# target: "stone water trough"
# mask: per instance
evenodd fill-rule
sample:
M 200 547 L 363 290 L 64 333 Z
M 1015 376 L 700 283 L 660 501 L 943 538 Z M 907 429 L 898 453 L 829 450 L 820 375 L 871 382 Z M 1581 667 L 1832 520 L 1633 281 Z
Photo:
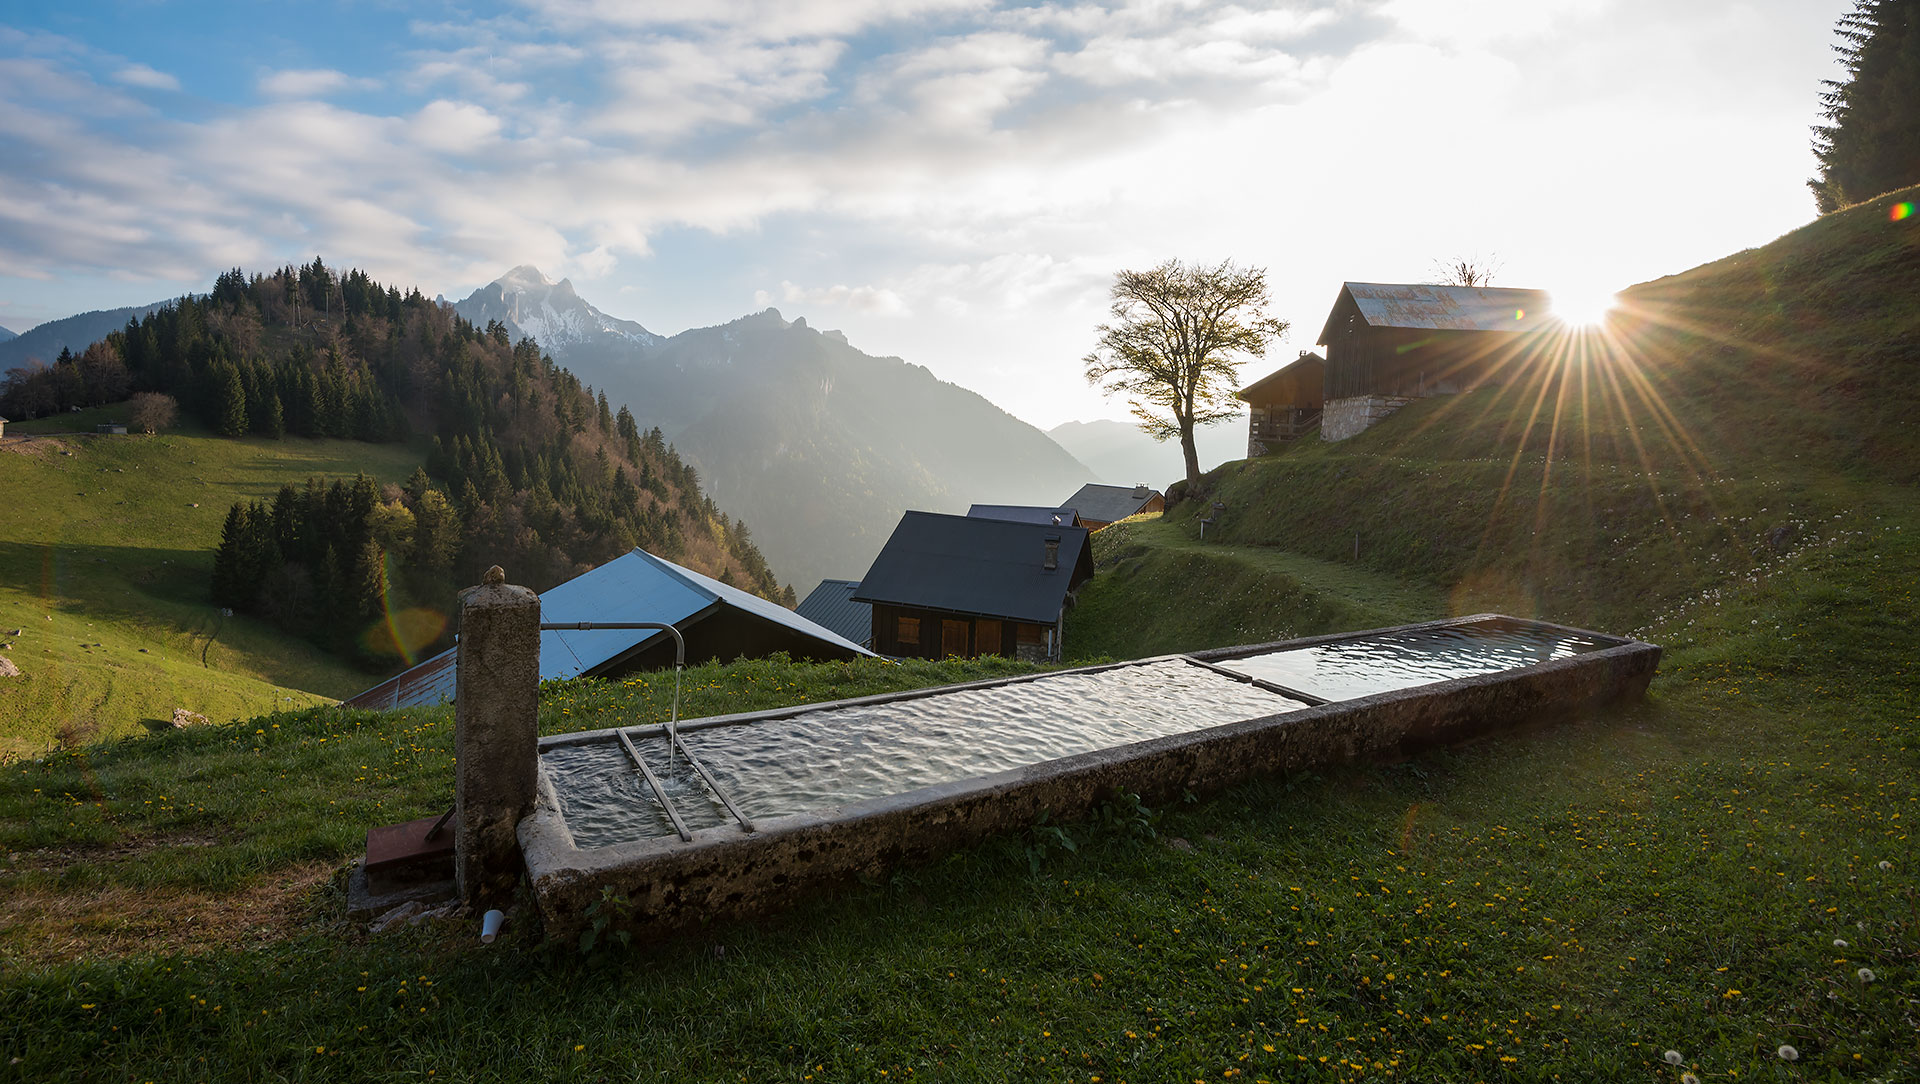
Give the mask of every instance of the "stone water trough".
M 475 906 L 501 906 L 525 871 L 551 937 L 568 937 L 584 927 L 587 909 L 608 887 L 629 899 L 633 924 L 644 935 L 777 910 L 808 891 L 943 855 L 992 835 L 1078 817 L 1117 794 L 1136 794 L 1148 805 L 1214 792 L 1248 779 L 1357 762 L 1378 762 L 1643 697 L 1662 653 L 1658 645 L 1494 614 L 1160 658 L 655 726 L 620 728 L 538 737 L 536 724 L 538 597 L 492 578 L 464 594 L 456 714 L 456 877 L 461 896 Z

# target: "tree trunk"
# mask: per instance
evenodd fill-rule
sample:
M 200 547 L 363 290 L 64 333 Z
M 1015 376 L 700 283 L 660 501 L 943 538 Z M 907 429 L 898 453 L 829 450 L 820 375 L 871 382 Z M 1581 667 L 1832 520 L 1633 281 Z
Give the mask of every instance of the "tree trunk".
M 1192 421 L 1183 419 L 1180 436 L 1187 481 L 1187 495 L 1191 498 L 1199 495 L 1201 483 Z

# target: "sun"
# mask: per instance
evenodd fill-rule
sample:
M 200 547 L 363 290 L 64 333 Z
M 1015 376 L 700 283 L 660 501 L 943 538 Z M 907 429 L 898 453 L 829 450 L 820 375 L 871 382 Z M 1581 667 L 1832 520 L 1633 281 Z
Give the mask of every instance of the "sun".
M 1591 289 L 1569 289 L 1551 292 L 1552 313 L 1567 325 L 1577 327 L 1595 327 L 1605 322 L 1609 313 L 1618 306 L 1617 294 L 1607 291 Z

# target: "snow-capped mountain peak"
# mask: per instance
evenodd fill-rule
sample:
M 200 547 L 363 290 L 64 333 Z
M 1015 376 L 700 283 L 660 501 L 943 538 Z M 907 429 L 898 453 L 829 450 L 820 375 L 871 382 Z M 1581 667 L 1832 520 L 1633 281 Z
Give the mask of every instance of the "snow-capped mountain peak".
M 621 340 L 648 349 L 663 340 L 636 322 L 614 318 L 595 308 L 576 293 L 569 279 L 552 282 L 534 265 L 520 265 L 455 305 L 456 312 L 471 322 L 482 326 L 496 320 L 508 326 L 511 336 L 533 338 L 543 350 L 561 360 L 573 349 L 607 340 Z

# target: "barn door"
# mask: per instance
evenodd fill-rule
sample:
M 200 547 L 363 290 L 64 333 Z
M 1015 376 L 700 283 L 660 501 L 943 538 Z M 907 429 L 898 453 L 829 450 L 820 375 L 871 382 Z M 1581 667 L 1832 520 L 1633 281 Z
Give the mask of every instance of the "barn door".
M 1003 653 L 1002 635 L 1002 624 L 999 620 L 987 619 L 977 619 L 975 626 L 975 656 L 997 655 Z
M 969 656 L 968 633 L 968 622 L 960 620 L 944 619 L 942 623 L 942 657 L 959 657 L 964 658 Z

